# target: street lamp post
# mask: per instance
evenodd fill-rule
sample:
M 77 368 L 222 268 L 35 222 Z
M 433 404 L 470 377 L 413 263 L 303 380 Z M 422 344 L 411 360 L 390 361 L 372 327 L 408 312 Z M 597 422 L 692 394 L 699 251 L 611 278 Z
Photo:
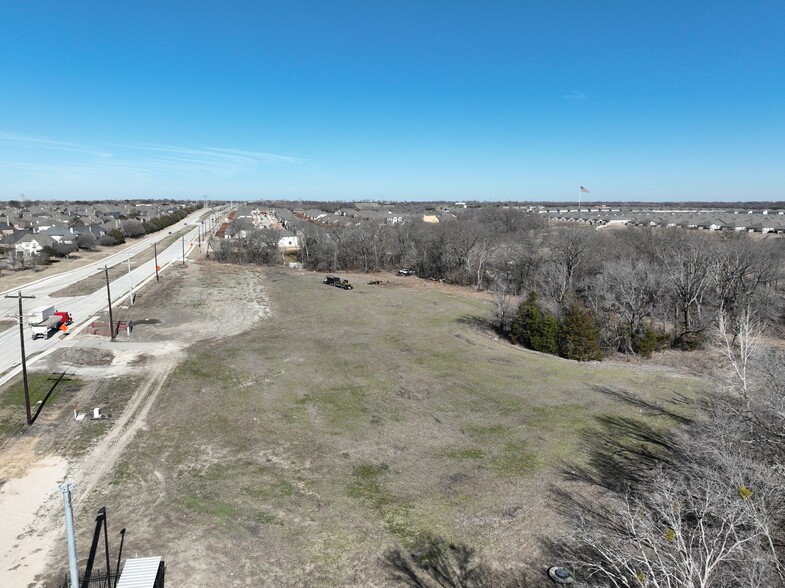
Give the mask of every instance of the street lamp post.
M 134 305 L 133 282 L 131 272 L 131 265 L 130 256 L 129 254 L 127 260 L 128 266 L 129 288 L 130 305 Z
M 154 255 L 155 269 L 156 281 L 159 282 L 159 268 L 157 254 L 157 243 L 154 243 Z

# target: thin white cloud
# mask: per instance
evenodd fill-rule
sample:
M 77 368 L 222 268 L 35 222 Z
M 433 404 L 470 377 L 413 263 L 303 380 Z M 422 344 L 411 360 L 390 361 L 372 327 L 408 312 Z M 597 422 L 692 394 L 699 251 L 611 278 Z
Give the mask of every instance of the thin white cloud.
M 215 152 L 242 155 L 254 158 L 261 161 L 275 162 L 297 164 L 305 161 L 301 158 L 276 154 L 263 152 L 251 152 L 233 149 L 213 148 L 211 147 L 206 149 L 208 149 Z
M 175 174 L 196 177 L 208 175 L 226 177 L 252 171 L 261 165 L 291 165 L 303 162 L 300 158 L 266 152 L 259 152 L 217 147 L 192 148 L 157 144 L 115 144 L 112 152 L 79 143 L 56 140 L 46 137 L 28 136 L 0 131 L 0 158 L 5 151 L 5 160 L 0 159 L 0 167 L 10 168 L 46 175 L 62 174 L 107 175 L 118 176 L 122 174 L 159 175 Z M 42 163 L 41 149 L 73 153 L 70 157 L 59 157 L 57 162 Z
M 575 90 L 570 93 L 562 96 L 562 99 L 570 101 L 583 101 L 587 99 L 585 93 L 577 90 Z
M 70 142 L 55 140 L 45 137 L 19 135 L 0 131 L 0 141 L 19 144 L 23 144 L 57 150 L 81 153 L 101 158 L 108 158 L 112 156 L 112 153 L 101 151 L 89 146 Z
M 253 152 L 226 148 L 208 147 L 199 149 L 157 144 L 132 144 L 123 146 L 135 150 L 164 154 L 159 156 L 146 159 L 150 164 L 162 167 L 170 167 L 174 170 L 179 170 L 185 173 L 197 173 L 201 171 L 222 175 L 232 175 L 255 167 L 261 164 L 281 163 L 286 164 L 296 164 L 304 161 L 299 158 L 263 152 Z

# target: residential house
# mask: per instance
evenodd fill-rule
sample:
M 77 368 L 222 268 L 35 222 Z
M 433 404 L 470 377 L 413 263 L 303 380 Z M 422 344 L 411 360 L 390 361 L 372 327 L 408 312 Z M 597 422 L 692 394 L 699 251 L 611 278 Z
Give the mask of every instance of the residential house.
M 47 246 L 52 246 L 55 244 L 55 240 L 46 235 L 34 234 L 26 234 L 15 242 L 15 250 L 23 255 L 28 256 L 37 254 Z

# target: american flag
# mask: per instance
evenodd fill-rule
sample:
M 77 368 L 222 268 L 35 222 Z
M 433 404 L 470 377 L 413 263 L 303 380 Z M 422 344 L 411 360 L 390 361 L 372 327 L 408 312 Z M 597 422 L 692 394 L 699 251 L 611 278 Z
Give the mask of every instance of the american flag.
M 584 193 L 589 193 L 589 190 L 583 186 L 580 186 L 580 191 Z

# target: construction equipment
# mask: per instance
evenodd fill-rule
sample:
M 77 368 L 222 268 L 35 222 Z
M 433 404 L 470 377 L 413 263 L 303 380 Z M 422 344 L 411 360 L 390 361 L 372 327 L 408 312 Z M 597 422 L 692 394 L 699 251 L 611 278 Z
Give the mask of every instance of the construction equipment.
M 346 279 L 342 280 L 340 277 L 327 275 L 323 281 L 324 284 L 333 286 L 347 290 L 352 290 L 353 286 Z

